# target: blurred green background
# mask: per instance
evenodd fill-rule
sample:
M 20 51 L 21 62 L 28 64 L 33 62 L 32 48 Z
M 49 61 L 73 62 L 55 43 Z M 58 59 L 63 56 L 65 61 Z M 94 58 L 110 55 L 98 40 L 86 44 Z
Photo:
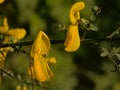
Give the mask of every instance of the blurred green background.
M 69 12 L 70 8 L 75 2 L 80 1 L 84 1 L 86 5 L 85 9 L 81 11 L 81 17 L 89 20 L 91 14 L 92 8 L 96 5 L 97 5 L 102 8 L 101 9 L 101 13 L 97 16 L 97 20 L 96 22 L 98 25 L 99 30 L 96 32 L 91 31 L 87 33 L 86 38 L 92 38 L 97 39 L 102 38 L 108 35 L 118 28 L 120 24 L 120 0 L 5 0 L 5 2 L 0 5 L 0 25 L 2 25 L 2 21 L 4 17 L 8 18 L 9 27 L 12 28 L 25 28 L 27 32 L 27 33 L 26 37 L 21 41 L 32 41 L 40 30 L 42 30 L 49 36 L 51 40 L 58 40 L 65 39 L 65 32 L 63 31 L 58 31 L 55 26 L 60 24 L 68 26 L 70 22 L 69 21 Z M 69 53 L 64 51 L 64 47 L 63 44 L 54 44 L 51 46 L 50 55 L 48 56 L 55 56 L 57 60 L 57 62 L 55 65 L 51 65 L 52 71 L 54 72 L 55 76 L 53 79 L 43 85 L 35 86 L 35 90 L 120 90 L 120 73 L 118 72 L 110 72 L 113 67 L 113 63 L 106 57 L 104 58 L 100 57 L 100 52 L 98 48 L 98 47 L 93 44 L 89 43 L 81 43 L 80 49 L 73 53 Z M 5 74 L 3 74 L 2 81 L 0 88 L 0 90 L 16 90 L 16 86 L 18 85 L 27 86 L 28 90 L 31 90 L 31 86 L 21 81 L 22 79 L 28 81 L 30 80 L 26 73 L 27 68 L 29 63 L 29 58 L 25 55 L 23 54 L 9 53 L 6 60 L 5 65 L 5 69 L 9 70 L 9 72 L 12 72 L 20 79 L 18 80 L 10 77 Z M 110 47 L 109 43 L 104 42 L 100 42 L 100 47 Z M 31 46 L 23 46 L 22 49 L 27 51 L 28 53 L 30 50 Z

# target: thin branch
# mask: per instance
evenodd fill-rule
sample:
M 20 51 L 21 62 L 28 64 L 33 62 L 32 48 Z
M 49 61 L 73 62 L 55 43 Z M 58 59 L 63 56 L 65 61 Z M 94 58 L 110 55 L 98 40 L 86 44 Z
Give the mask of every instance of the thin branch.
M 20 79 L 16 77 L 18 76 L 14 75 L 14 73 L 10 73 L 6 70 L 4 69 L 0 69 L 0 71 L 4 73 L 10 77 L 17 80 L 17 81 L 21 81 L 22 82 L 27 84 L 28 85 L 32 85 L 32 83 L 21 79 L 22 80 L 18 80 Z
M 120 37 L 116 37 L 118 38 L 107 38 L 95 39 L 85 39 L 80 42 L 90 43 L 93 43 L 105 41 L 120 41 Z
M 25 46 L 32 45 L 33 41 L 28 41 L 26 42 L 15 43 L 9 44 L 0 44 L 0 48 L 6 47 L 10 47 L 21 46 Z M 64 40 L 51 40 L 51 42 L 50 40 L 51 44 L 57 44 L 64 43 Z
M 32 79 L 32 82 L 25 80 L 21 78 L 20 80 L 14 73 L 10 72 L 5 69 L 0 69 L 1 73 L 4 73 L 8 76 L 19 82 L 25 83 L 26 84 L 32 86 L 32 90 L 34 90 L 34 86 L 40 86 L 44 88 L 44 89 L 48 89 L 49 88 L 43 85 L 41 85 L 43 84 L 37 81 L 34 81 L 34 83 Z
M 118 38 L 108 38 L 94 39 L 86 39 L 80 41 L 82 42 L 89 43 L 93 43 L 103 41 L 120 41 L 120 37 L 116 37 Z M 26 42 L 22 42 L 9 44 L 0 44 L 0 48 L 6 47 L 10 47 L 21 46 L 25 46 L 32 45 L 33 41 L 28 41 Z M 65 40 L 51 40 L 51 42 L 50 40 L 51 44 L 60 44 L 64 43 Z
M 113 59 L 111 54 L 108 54 L 108 57 L 114 64 L 115 65 L 119 67 L 118 65 Z
M 88 31 L 86 30 L 85 30 L 82 37 L 81 38 L 81 39 L 83 42 L 85 38 Z

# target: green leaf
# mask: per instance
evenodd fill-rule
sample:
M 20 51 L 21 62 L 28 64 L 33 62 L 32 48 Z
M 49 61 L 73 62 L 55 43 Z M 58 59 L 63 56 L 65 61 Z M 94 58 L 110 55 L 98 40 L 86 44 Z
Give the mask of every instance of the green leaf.
M 108 55 L 108 52 L 103 52 L 99 55 L 102 57 L 104 57 Z
M 107 56 L 109 52 L 108 51 L 106 48 L 102 48 L 102 54 L 101 52 L 100 56 L 103 57 Z
M 116 54 L 117 59 L 120 60 L 120 54 Z
M 98 31 L 98 27 L 95 23 L 95 25 L 91 23 L 90 24 L 89 29 L 93 31 Z

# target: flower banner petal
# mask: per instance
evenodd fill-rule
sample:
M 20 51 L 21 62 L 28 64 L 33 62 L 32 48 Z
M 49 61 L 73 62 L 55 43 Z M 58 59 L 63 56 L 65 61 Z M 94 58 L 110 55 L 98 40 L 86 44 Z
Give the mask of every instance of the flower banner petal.
M 76 3 L 71 7 L 70 12 L 70 21 L 72 24 L 76 24 L 78 19 L 80 19 L 80 12 L 85 6 L 84 2 L 78 2 Z
M 37 36 L 33 43 L 31 50 L 31 55 L 30 53 L 31 57 L 34 57 L 34 54 L 37 53 L 41 55 L 46 55 L 48 52 L 50 48 L 50 41 L 47 35 L 42 31 L 40 31 Z

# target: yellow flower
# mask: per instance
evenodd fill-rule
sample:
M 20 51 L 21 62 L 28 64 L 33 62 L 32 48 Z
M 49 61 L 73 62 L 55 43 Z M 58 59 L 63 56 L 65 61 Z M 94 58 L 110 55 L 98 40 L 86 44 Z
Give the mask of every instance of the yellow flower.
M 47 55 L 50 49 L 50 41 L 47 35 L 42 31 L 40 31 L 37 36 L 33 43 L 31 50 L 30 56 L 33 58 L 33 66 L 32 64 L 29 68 L 28 66 L 28 75 L 29 75 L 34 79 L 39 80 L 37 81 L 43 82 L 47 81 L 53 77 L 54 75 L 50 68 L 48 64 L 51 63 L 56 63 L 56 59 L 54 57 L 50 58 L 45 57 L 44 55 Z
M 48 54 L 50 47 L 50 41 L 47 35 L 42 31 L 40 31 L 37 36 L 35 40 L 34 41 L 34 42 L 32 46 L 31 53 L 31 57 L 33 57 L 35 53 L 37 53 L 41 55 L 45 55 Z
M 14 43 L 23 38 L 26 34 L 26 30 L 22 28 L 10 29 L 9 28 L 6 16 L 3 21 L 3 26 L 0 26 L 0 34 L 4 34 L 12 37 L 17 40 L 13 40 Z
M 0 0 L 0 4 L 4 2 L 4 0 Z
M 26 34 L 26 33 L 25 29 L 20 28 L 14 29 L 9 29 L 8 22 L 7 23 L 7 18 L 5 17 L 3 21 L 3 26 L 0 26 L 0 33 L 3 37 L 3 40 L 1 40 L 1 44 L 4 44 L 15 43 L 19 40 L 23 38 Z M 6 58 L 8 51 L 12 48 L 10 47 L 6 47 L 4 48 L 0 48 L 0 68 L 4 68 L 4 62 Z
M 80 12 L 85 6 L 84 2 L 79 2 L 75 3 L 71 8 L 70 11 L 70 22 L 72 23 L 69 27 L 67 32 L 66 39 L 64 43 L 65 49 L 65 51 L 71 52 L 75 51 L 79 48 L 80 44 L 80 38 L 78 30 L 78 21 L 80 18 Z
M 76 3 L 71 7 L 70 12 L 70 22 L 73 24 L 77 24 L 77 20 L 81 19 L 80 18 L 80 12 L 85 6 L 84 2 L 78 2 Z
M 70 52 L 75 51 L 79 48 L 80 44 L 80 39 L 78 30 L 78 26 L 76 25 L 70 25 L 68 29 L 66 39 L 64 43 L 65 48 L 65 52 L 66 51 Z
M 13 37 L 14 41 L 13 39 L 13 43 L 15 43 L 19 40 L 25 37 L 26 33 L 26 30 L 22 28 L 18 28 L 14 29 L 11 29 L 6 32 L 6 35 L 8 35 L 12 37 Z

